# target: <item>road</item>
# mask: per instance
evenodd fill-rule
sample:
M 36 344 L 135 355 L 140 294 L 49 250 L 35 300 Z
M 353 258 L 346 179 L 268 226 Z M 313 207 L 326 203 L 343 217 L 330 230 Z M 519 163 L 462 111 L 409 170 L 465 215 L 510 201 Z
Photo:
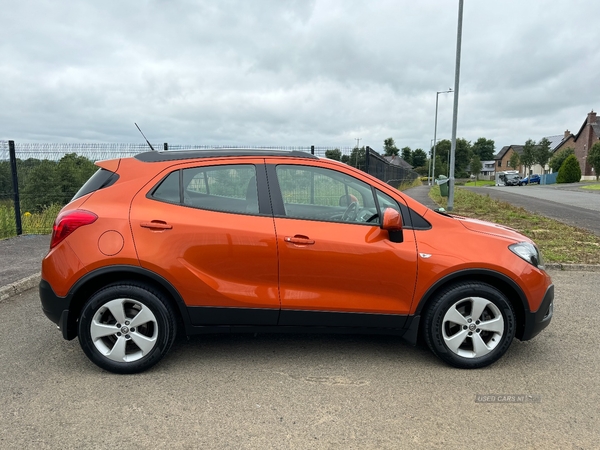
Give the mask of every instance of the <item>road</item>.
M 578 189 L 579 184 L 565 186 L 561 185 L 506 187 L 468 187 L 469 190 L 522 207 L 529 211 L 541 214 L 568 224 L 584 228 L 600 236 L 600 191 Z
M 530 342 L 514 341 L 506 355 L 494 366 L 472 372 L 446 367 L 424 348 L 405 345 L 399 338 L 376 336 L 270 335 L 203 336 L 177 342 L 169 355 L 159 365 L 144 374 L 122 377 L 103 372 L 87 360 L 76 341 L 67 342 L 43 315 L 35 289 L 0 303 L 0 448 L 223 448 L 256 449 L 275 448 L 500 448 L 597 448 L 600 437 L 600 355 L 597 336 L 600 325 L 597 273 L 552 271 L 557 297 L 554 320 L 543 333 Z M 509 397 L 500 397 L 501 403 L 476 403 L 476 395 L 500 396 L 529 394 L 529 403 L 508 403 Z

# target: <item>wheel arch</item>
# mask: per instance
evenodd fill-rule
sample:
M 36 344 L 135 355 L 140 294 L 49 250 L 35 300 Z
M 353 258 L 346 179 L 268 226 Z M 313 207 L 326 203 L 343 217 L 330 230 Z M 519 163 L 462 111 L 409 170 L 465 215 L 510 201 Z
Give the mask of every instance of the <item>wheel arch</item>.
M 170 303 L 179 320 L 183 323 L 186 331 L 191 325 L 186 306 L 180 294 L 167 279 L 149 270 L 136 266 L 116 265 L 97 269 L 85 275 L 71 289 L 68 295 L 71 299 L 69 306 L 69 311 L 66 328 L 63 332 L 66 339 L 74 339 L 77 335 L 77 321 L 86 302 L 92 295 L 103 287 L 121 282 L 137 282 L 159 291 Z
M 526 315 L 529 311 L 528 303 L 526 295 L 516 282 L 509 277 L 501 273 L 495 271 L 483 269 L 466 269 L 447 275 L 439 280 L 429 288 L 419 301 L 418 305 L 414 314 L 422 316 L 432 302 L 437 296 L 439 292 L 451 285 L 458 284 L 462 282 L 471 282 L 476 281 L 486 283 L 497 289 L 505 295 L 512 306 L 515 313 L 517 324 L 516 337 L 520 339 L 523 335 L 525 327 Z

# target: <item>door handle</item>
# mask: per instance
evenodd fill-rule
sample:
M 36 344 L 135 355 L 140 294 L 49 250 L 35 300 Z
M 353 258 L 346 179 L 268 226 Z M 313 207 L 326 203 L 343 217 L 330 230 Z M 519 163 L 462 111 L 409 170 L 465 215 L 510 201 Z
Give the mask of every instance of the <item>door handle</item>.
M 173 228 L 173 226 L 168 224 L 167 223 L 163 221 L 154 220 L 150 222 L 141 222 L 140 225 L 141 227 L 146 228 L 157 230 L 169 230 Z
M 315 241 L 305 236 L 296 235 L 295 237 L 286 236 L 283 241 L 298 245 L 311 245 L 315 244 Z

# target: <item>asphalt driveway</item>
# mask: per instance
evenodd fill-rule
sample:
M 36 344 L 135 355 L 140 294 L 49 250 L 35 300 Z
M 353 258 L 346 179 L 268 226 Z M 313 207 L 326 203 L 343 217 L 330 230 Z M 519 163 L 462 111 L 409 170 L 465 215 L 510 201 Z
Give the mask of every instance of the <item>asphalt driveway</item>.
M 505 201 L 516 206 L 522 207 L 528 211 L 540 214 L 574 226 L 586 229 L 600 236 L 600 191 L 586 190 L 580 188 L 581 184 L 571 184 L 567 185 L 556 185 L 499 187 L 495 186 L 481 187 L 469 187 L 465 188 L 483 195 L 488 195 L 492 198 Z
M 147 448 L 184 448 L 289 449 L 338 448 L 350 449 L 445 448 L 597 448 L 600 437 L 600 354 L 597 339 L 600 317 L 595 311 L 600 300 L 596 273 L 550 271 L 556 286 L 555 316 L 548 328 L 530 342 L 514 341 L 505 356 L 493 366 L 478 370 L 457 370 L 443 364 L 425 348 L 409 346 L 396 337 L 382 336 L 292 335 L 218 335 L 179 340 L 171 352 L 159 365 L 140 375 L 120 376 L 104 372 L 87 360 L 76 341 L 64 341 L 55 326 L 42 314 L 36 289 L 0 302 L 0 448 L 41 449 L 142 447 Z

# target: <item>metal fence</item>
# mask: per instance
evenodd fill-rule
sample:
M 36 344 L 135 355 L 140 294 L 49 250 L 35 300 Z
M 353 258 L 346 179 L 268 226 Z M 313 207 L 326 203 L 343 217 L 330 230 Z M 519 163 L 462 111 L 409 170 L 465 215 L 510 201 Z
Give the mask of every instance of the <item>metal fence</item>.
M 62 206 L 68 202 L 82 185 L 96 169 L 93 162 L 102 160 L 133 156 L 149 150 L 148 144 L 78 143 L 16 143 L 12 141 L 0 141 L 0 239 L 21 234 L 45 234 L 51 232 L 53 222 Z M 162 143 L 153 145 L 154 149 L 171 151 L 182 150 L 202 150 L 218 148 L 245 148 L 296 151 L 303 151 L 321 157 L 336 159 L 358 168 L 396 187 L 405 182 L 411 182 L 418 177 L 416 172 L 391 164 L 369 147 L 356 148 L 346 147 L 326 147 L 308 146 L 304 147 L 276 146 L 232 146 L 176 145 Z
M 363 170 L 373 176 L 388 183 L 397 187 L 398 186 L 405 183 L 411 183 L 419 177 L 418 173 L 411 169 L 390 163 L 383 157 L 368 147 L 366 149 L 366 159 L 365 157 L 366 166 Z

